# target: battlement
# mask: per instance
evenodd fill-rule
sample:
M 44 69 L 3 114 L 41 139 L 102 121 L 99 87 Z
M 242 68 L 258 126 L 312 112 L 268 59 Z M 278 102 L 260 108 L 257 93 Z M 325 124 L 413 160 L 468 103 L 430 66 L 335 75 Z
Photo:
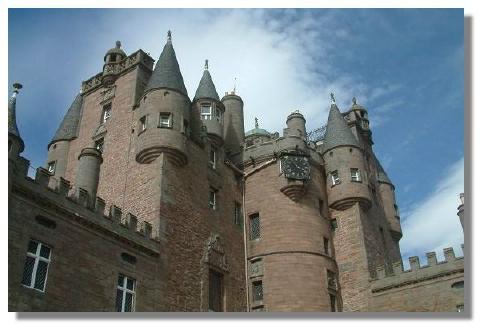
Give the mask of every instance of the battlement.
M 107 211 L 105 201 L 99 197 L 92 198 L 86 190 L 80 188 L 76 189 L 72 188 L 70 182 L 62 178 L 56 179 L 45 169 L 39 166 L 36 171 L 35 178 L 33 179 L 27 176 L 17 179 L 14 184 L 13 191 L 28 198 L 32 198 L 39 203 L 48 204 L 48 208 L 54 209 L 59 216 L 65 219 L 72 219 L 76 222 L 111 236 L 116 239 L 127 243 L 152 255 L 159 256 L 159 241 L 157 236 L 153 232 L 152 225 L 148 222 L 139 220 L 136 216 L 131 213 L 126 213 L 119 207 L 115 205 L 111 205 Z
M 395 262 L 390 266 L 382 265 L 377 267 L 376 276 L 372 281 L 372 293 L 381 292 L 387 290 L 438 278 L 461 273 L 462 277 L 464 270 L 464 256 L 456 257 L 453 248 L 450 247 L 443 250 L 445 261 L 438 261 L 437 256 L 435 252 L 430 252 L 426 253 L 427 265 L 421 266 L 419 257 L 415 256 L 409 257 L 410 270 L 404 270 L 402 261 Z

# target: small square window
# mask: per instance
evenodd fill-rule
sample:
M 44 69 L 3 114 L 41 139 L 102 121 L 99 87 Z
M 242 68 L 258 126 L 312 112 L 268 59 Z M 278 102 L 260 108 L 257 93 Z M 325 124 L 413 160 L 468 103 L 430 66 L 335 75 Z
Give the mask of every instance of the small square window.
M 159 126 L 161 128 L 169 128 L 172 126 L 171 117 L 171 113 L 160 113 Z
M 51 248 L 40 242 L 35 241 L 31 240 L 28 245 L 22 280 L 21 284 L 25 287 L 35 289 L 43 292 L 45 289 L 47 279 L 48 271 L 48 267 L 50 262 L 51 254 Z
M 217 194 L 216 196 L 217 192 L 215 189 L 211 188 L 210 187 L 209 194 L 209 206 L 210 208 L 215 210 L 217 206 L 216 202 Z
M 258 213 L 256 213 L 251 215 L 250 214 L 249 227 L 249 232 L 250 240 L 253 240 L 258 239 L 261 237 L 260 224 L 260 218 Z
M 217 150 L 215 146 L 214 148 L 213 144 L 210 148 L 209 165 L 209 166 L 214 169 L 216 168 L 216 164 Z
M 337 170 L 333 171 L 331 173 L 332 186 L 334 186 L 340 184 L 340 178 Z
M 49 173 L 52 174 L 56 173 L 55 172 L 56 162 L 54 161 L 48 163 L 48 168 L 47 168 Z
M 351 174 L 351 181 L 356 182 L 361 182 L 361 177 L 359 169 L 355 168 L 351 168 L 350 170 Z
M 253 281 L 252 284 L 252 297 L 254 302 L 264 301 L 263 300 L 263 284 L 261 280 L 257 281 Z
M 95 141 L 95 148 L 101 152 L 102 154 L 104 150 L 104 138 L 101 138 Z
M 103 106 L 102 116 L 102 120 L 101 123 L 105 123 L 111 116 L 112 104 L 110 103 Z
M 117 281 L 116 306 L 116 312 L 135 312 L 135 300 L 136 284 L 136 280 L 132 278 L 120 274 Z

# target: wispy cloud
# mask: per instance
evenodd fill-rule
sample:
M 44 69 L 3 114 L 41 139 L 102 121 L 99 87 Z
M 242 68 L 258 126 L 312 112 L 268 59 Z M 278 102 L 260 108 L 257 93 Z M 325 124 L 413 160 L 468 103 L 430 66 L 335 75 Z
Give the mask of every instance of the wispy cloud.
M 463 243 L 463 232 L 458 218 L 456 215 L 459 202 L 458 194 L 464 191 L 464 159 L 462 158 L 446 169 L 443 175 L 438 177 L 439 181 L 434 190 L 426 199 L 422 199 L 412 206 L 408 213 L 404 213 L 405 218 L 402 222 L 403 234 L 400 244 L 403 256 L 406 260 L 409 256 L 417 255 L 424 259 L 424 253 L 431 251 L 436 251 L 439 258 L 443 258 L 442 249 L 448 247 L 454 247 L 456 254 L 462 254 L 460 245 Z

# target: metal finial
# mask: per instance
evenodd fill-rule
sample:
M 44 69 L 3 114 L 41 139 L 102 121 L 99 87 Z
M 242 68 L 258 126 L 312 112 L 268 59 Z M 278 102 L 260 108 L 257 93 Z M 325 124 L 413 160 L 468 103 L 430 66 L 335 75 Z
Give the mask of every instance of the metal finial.
M 19 90 L 23 88 L 23 85 L 17 82 L 16 81 L 13 85 L 13 89 L 14 88 L 12 97 L 16 97 L 16 96 L 19 92 Z
M 172 39 L 171 31 L 169 30 L 168 29 L 167 36 L 167 41 L 171 41 Z
M 335 104 L 336 102 L 334 95 L 333 91 L 332 93 L 331 91 L 330 96 L 331 104 Z
M 204 69 L 207 70 L 208 70 L 208 58 L 207 60 L 206 58 L 205 63 Z
M 116 41 L 115 46 L 116 44 L 116 48 L 120 49 L 121 47 L 121 41 Z
M 258 128 L 259 126 L 258 122 L 258 118 L 256 116 L 255 119 L 255 128 Z
M 356 105 L 357 103 L 356 97 L 353 97 L 352 100 L 353 105 Z

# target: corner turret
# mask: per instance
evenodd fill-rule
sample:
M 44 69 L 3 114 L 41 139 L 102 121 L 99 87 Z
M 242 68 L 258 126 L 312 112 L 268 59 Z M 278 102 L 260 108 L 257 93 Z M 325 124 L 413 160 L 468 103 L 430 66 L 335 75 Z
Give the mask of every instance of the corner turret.
M 207 134 L 212 142 L 218 147 L 223 146 L 224 138 L 223 132 L 224 128 L 224 117 L 225 107 L 220 100 L 208 68 L 208 60 L 205 61 L 204 71 L 195 95 L 192 108 L 192 123 L 195 136 L 198 136 L 202 126 L 205 126 Z
M 227 153 L 233 156 L 241 152 L 245 139 L 244 116 L 243 108 L 244 104 L 242 98 L 236 94 L 235 88 L 232 92 L 226 92 L 224 97 L 221 100 L 225 108 L 224 123 L 224 129 L 225 149 Z
M 363 152 L 352 132 L 347 125 L 347 123 L 337 106 L 334 97 L 331 93 L 331 105 L 322 152 L 326 165 L 326 172 L 328 176 L 327 189 L 329 206 L 334 209 L 341 210 L 349 207 L 358 201 L 365 210 L 371 207 L 371 200 L 363 156 Z
M 16 119 L 16 99 L 20 89 L 23 87 L 20 83 L 14 83 L 13 86 L 14 90 L 8 104 L 8 154 L 9 159 L 16 160 L 19 156 L 19 154 L 23 152 L 24 148 L 24 143 L 20 135 L 17 124 Z
M 180 166 L 187 163 L 186 141 L 190 124 L 190 100 L 187 93 L 172 44 L 171 33 L 169 30 L 166 43 L 145 90 L 138 108 L 135 112 L 136 125 L 135 129 L 136 141 L 136 160 L 140 163 L 149 163 L 155 160 L 161 153 L 165 153 L 168 159 Z
M 98 149 L 94 148 L 84 148 L 78 157 L 78 161 L 77 173 L 75 183 L 77 191 L 75 192 L 80 193 L 80 189 L 85 190 L 89 196 L 90 204 L 92 204 L 96 197 L 99 180 L 100 171 L 100 167 L 103 161 L 102 154 Z
M 106 86 L 111 85 L 116 79 L 119 72 L 115 70 L 115 65 L 123 60 L 127 57 L 126 53 L 121 49 L 121 41 L 116 41 L 115 47 L 108 50 L 104 57 L 104 62 L 102 79 L 102 83 Z

